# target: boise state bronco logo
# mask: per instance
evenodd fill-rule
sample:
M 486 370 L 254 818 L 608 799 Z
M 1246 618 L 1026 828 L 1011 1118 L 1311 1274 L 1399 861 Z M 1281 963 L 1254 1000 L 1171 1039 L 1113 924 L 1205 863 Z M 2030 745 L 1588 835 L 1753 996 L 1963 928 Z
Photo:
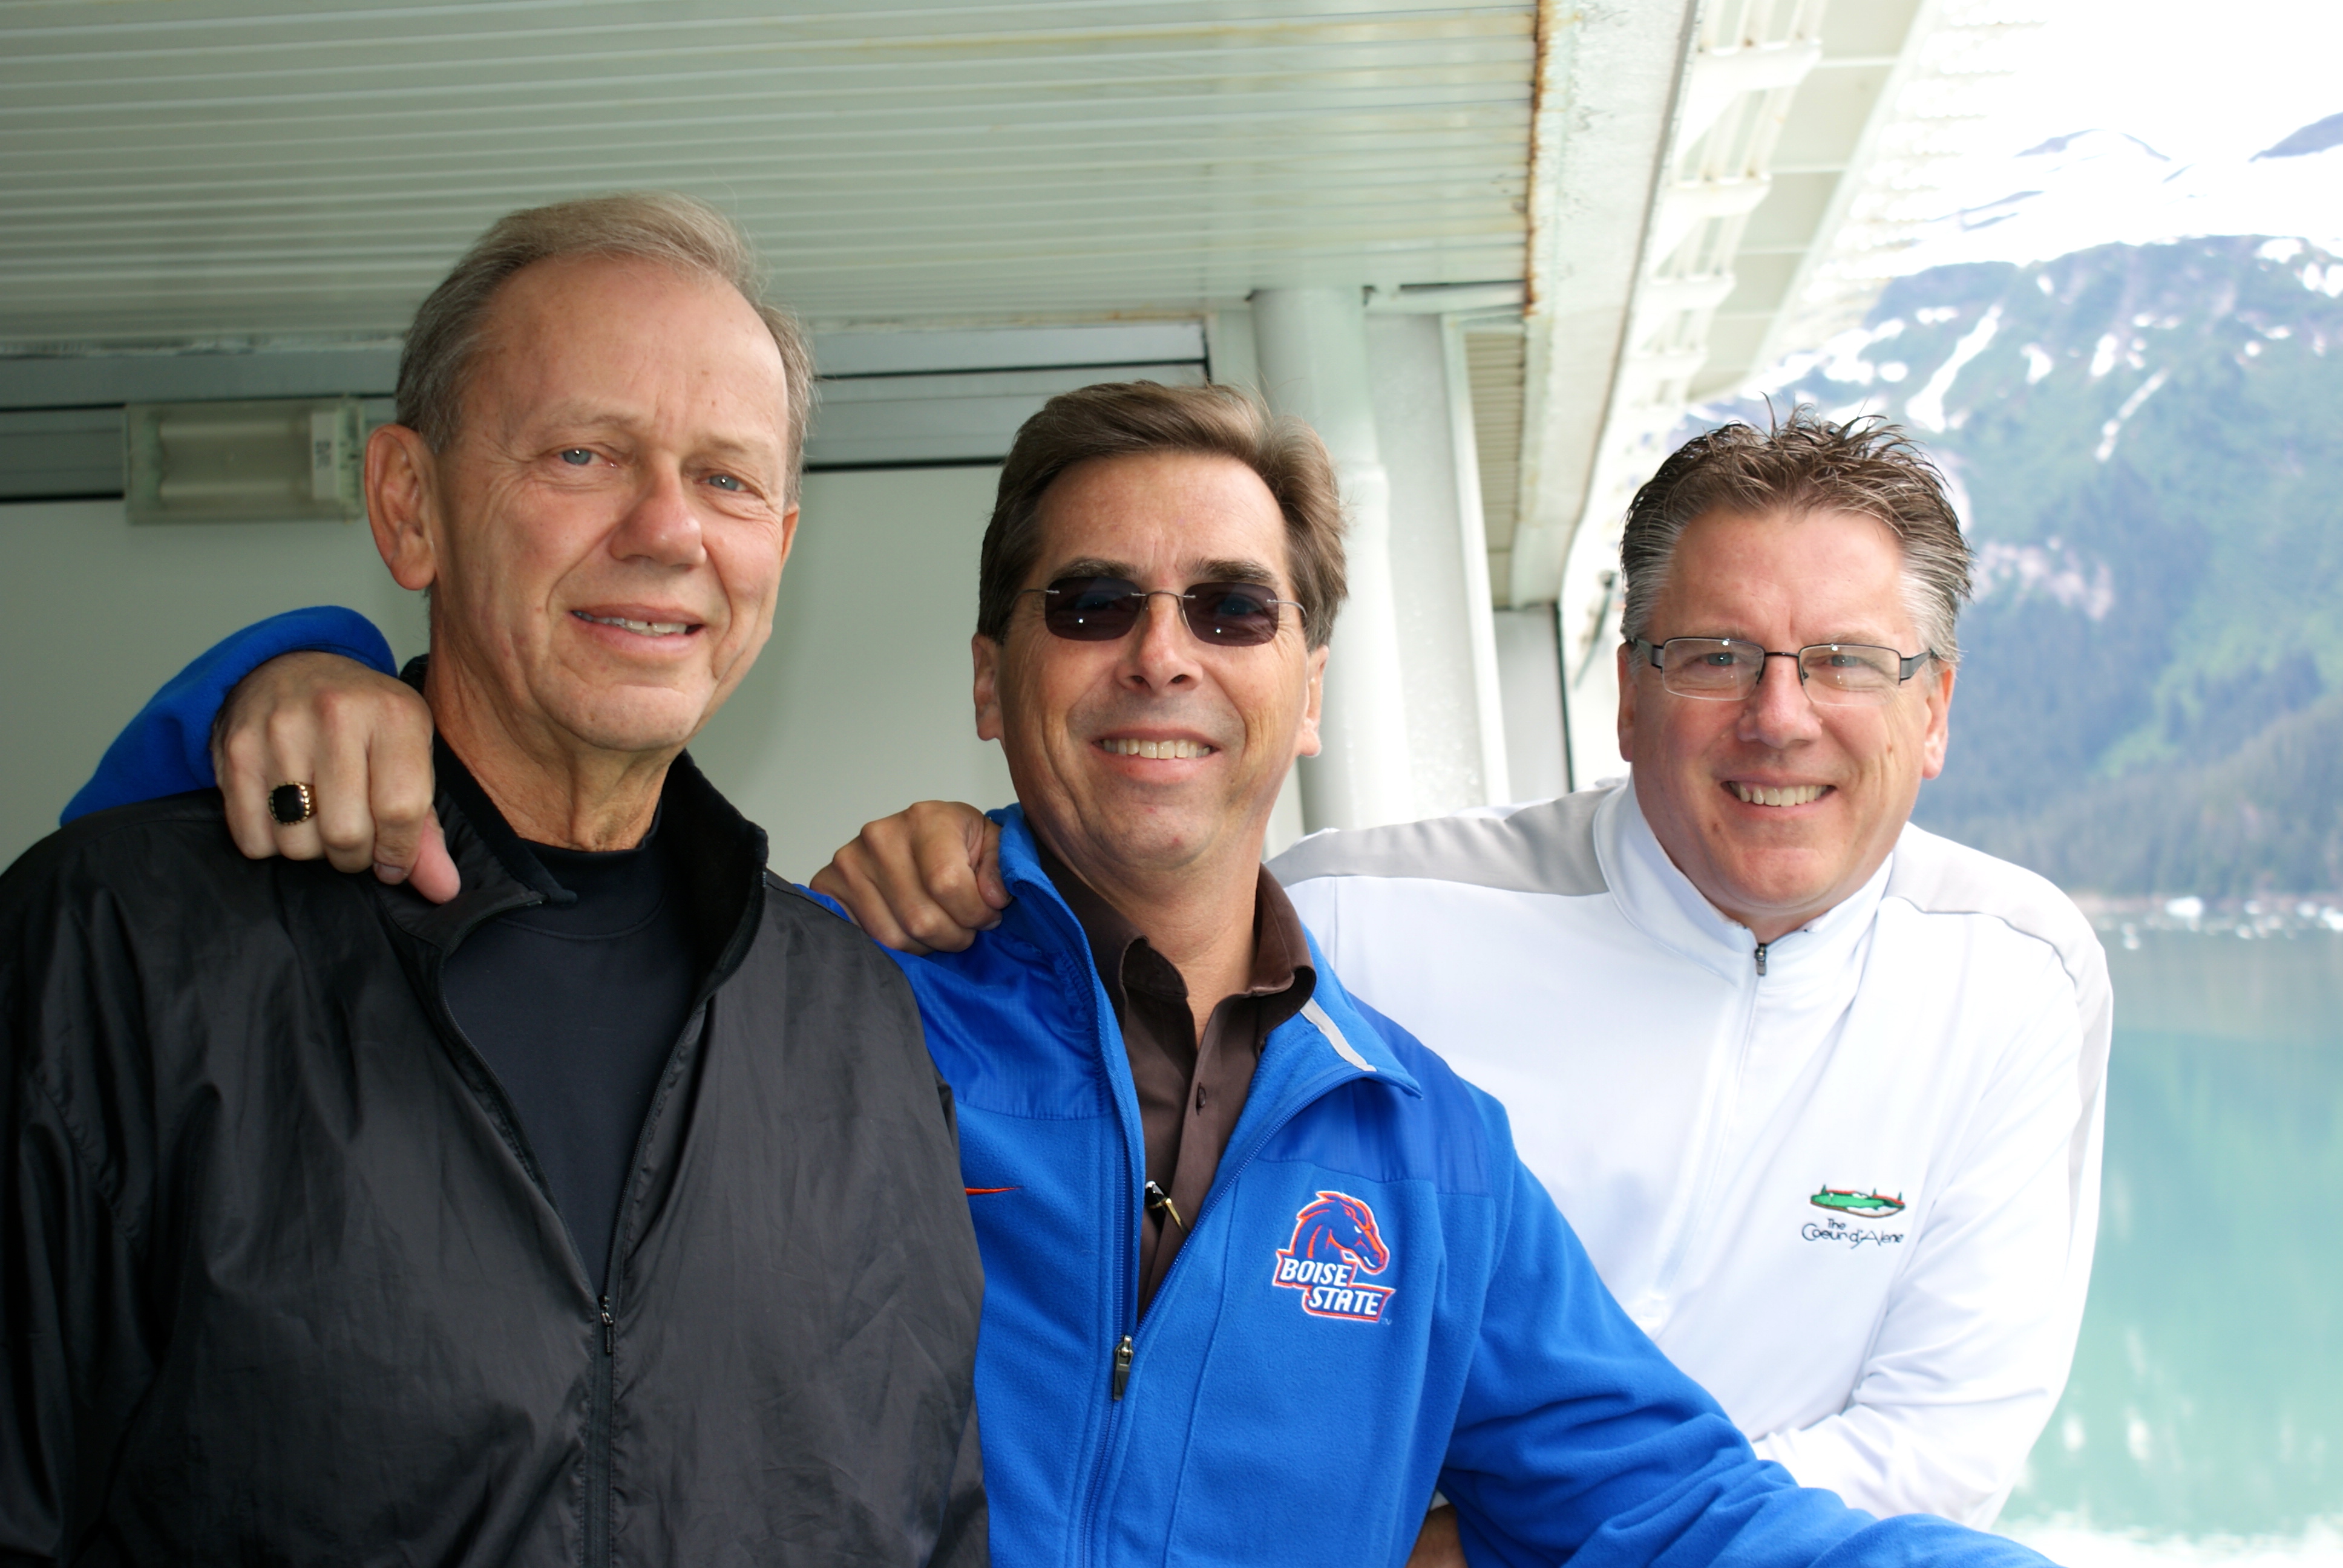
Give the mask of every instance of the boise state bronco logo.
M 1307 1314 L 1359 1322 L 1380 1322 L 1393 1288 L 1361 1283 L 1360 1275 L 1382 1273 L 1392 1258 L 1369 1204 L 1342 1191 L 1322 1191 L 1299 1212 L 1290 1247 L 1277 1251 L 1272 1282 L 1275 1286 L 1302 1292 L 1301 1308 Z

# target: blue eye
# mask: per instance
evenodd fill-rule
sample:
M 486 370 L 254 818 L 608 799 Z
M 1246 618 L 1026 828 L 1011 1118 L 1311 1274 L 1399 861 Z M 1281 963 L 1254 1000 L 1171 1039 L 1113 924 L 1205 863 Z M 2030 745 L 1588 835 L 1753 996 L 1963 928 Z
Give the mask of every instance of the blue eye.
M 737 477 L 728 475 L 719 474 L 709 477 L 709 483 L 712 486 L 736 492 L 742 491 L 745 487 Z
M 563 463 L 580 467 L 591 465 L 593 458 L 593 454 L 590 449 L 579 447 L 564 449 L 558 455 Z

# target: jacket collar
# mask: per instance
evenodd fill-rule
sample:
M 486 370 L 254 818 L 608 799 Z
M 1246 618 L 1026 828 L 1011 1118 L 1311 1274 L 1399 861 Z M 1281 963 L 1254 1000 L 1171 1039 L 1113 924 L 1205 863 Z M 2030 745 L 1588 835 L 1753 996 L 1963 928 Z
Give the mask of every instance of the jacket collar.
M 446 954 L 478 925 L 510 909 L 575 899 L 544 869 L 444 739 L 435 737 L 436 808 L 461 885 L 455 899 L 436 906 L 407 886 L 374 884 L 380 905 L 395 927 Z M 767 835 L 739 814 L 684 753 L 670 765 L 661 792 L 658 817 L 680 871 L 698 954 L 711 988 L 736 969 L 761 917 L 768 850 Z M 427 656 L 409 661 L 400 677 L 419 689 Z
M 1317 977 L 1311 1001 L 1270 1033 L 1255 1076 L 1253 1096 L 1272 1101 L 1281 1091 L 1307 1080 L 1316 1091 L 1345 1077 L 1374 1076 L 1420 1096 L 1422 1085 L 1398 1060 L 1379 1030 L 1372 1026 L 1336 979 L 1314 937 L 1309 938 L 1310 958 Z M 1000 869 L 1013 900 L 1003 915 L 1001 931 L 1042 951 L 1072 960 L 1095 980 L 1095 969 L 1082 926 L 1042 868 L 1031 830 L 1020 806 L 1013 805 L 989 814 L 1001 825 Z M 1327 1071 L 1336 1075 L 1319 1086 L 1315 1080 Z M 1108 1010 L 1100 1021 L 1111 1028 L 1113 1015 Z
M 1594 846 L 1605 879 L 1625 917 L 1645 934 L 1737 986 L 1754 976 L 1755 940 L 1753 931 L 1724 916 L 1674 863 L 1642 812 L 1632 777 L 1597 807 L 1594 823 Z M 1808 925 L 1776 940 L 1767 950 L 1767 979 L 1775 990 L 1844 973 L 1872 929 L 1895 860 L 1892 854 L 1862 888 Z

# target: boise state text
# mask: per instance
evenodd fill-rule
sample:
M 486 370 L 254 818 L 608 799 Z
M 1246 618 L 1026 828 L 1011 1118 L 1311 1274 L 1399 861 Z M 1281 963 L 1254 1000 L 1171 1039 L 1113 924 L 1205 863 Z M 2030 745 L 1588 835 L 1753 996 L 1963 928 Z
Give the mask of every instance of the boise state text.
M 1359 1275 L 1381 1273 L 1392 1259 L 1369 1204 L 1343 1192 L 1322 1191 L 1297 1214 L 1295 1231 L 1289 1247 L 1277 1252 L 1272 1284 L 1302 1292 L 1301 1309 L 1309 1315 L 1361 1322 L 1380 1322 L 1393 1288 L 1361 1283 Z

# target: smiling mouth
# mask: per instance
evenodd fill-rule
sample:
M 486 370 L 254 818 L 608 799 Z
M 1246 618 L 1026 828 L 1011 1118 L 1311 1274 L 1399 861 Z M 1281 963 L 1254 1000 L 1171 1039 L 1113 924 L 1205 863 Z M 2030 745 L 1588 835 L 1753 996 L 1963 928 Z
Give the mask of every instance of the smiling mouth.
M 1217 749 L 1203 743 L 1186 739 L 1171 739 L 1161 740 L 1111 738 L 1099 740 L 1095 743 L 1109 754 L 1161 759 L 1182 759 L 1201 758 L 1212 754 Z
M 1834 787 L 1815 784 L 1788 786 L 1776 788 L 1747 785 L 1735 781 L 1728 781 L 1728 786 L 1741 801 L 1747 804 L 1769 807 L 1786 807 L 1808 804 L 1829 793 Z
M 695 629 L 695 623 L 639 620 L 621 617 L 595 615 L 580 610 L 572 610 L 572 614 L 581 620 L 627 630 L 639 635 L 656 637 L 671 637 L 684 635 Z

